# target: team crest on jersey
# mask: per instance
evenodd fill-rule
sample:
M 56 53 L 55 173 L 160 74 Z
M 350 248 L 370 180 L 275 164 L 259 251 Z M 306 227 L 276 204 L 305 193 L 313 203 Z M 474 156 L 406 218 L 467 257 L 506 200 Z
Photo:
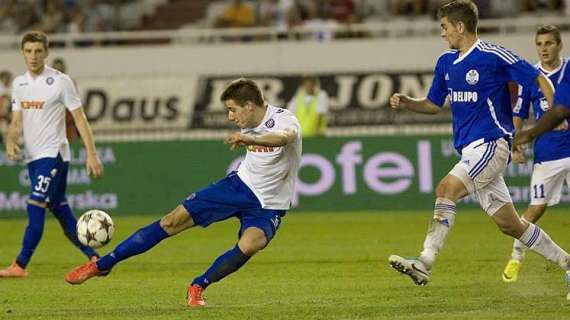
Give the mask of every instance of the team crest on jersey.
M 466 80 L 468 84 L 473 85 L 477 84 L 479 80 L 479 74 L 476 69 L 471 69 L 466 75 Z
M 275 124 L 275 122 L 273 118 L 271 118 L 265 122 L 265 127 L 269 128 L 273 128 Z
M 52 85 L 54 83 L 54 79 L 53 77 L 49 77 L 46 79 L 46 83 L 49 85 Z
M 278 109 L 277 109 L 275 113 L 280 113 L 284 112 L 284 109 L 280 108 Z

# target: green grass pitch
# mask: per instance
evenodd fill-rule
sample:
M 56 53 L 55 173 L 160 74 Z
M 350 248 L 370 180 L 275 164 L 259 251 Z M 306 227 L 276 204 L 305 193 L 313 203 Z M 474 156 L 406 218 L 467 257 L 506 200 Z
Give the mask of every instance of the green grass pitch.
M 71 267 L 84 262 L 84 258 L 65 238 L 55 219 L 48 219 L 43 239 L 29 267 L 30 276 L 25 279 L 0 279 L 0 319 L 328 319 L 570 319 L 570 308 L 565 299 L 566 290 L 561 270 L 532 253 L 527 256 L 518 283 L 504 284 L 500 276 L 510 252 L 511 240 L 501 234 L 487 216 L 479 210 L 460 210 L 455 226 L 435 267 L 431 283 L 425 287 L 416 287 L 409 278 L 399 275 L 388 266 L 387 258 L 390 254 L 413 255 L 419 253 L 431 214 L 428 209 L 422 213 L 403 212 L 361 213 L 289 213 L 271 245 L 254 258 L 239 271 L 209 288 L 204 295 L 209 305 L 196 311 L 185 307 L 185 285 L 204 270 L 217 256 L 235 244 L 238 223 L 235 219 L 204 228 L 193 229 L 166 240 L 150 251 L 119 264 L 107 278 L 97 278 L 78 286 L 67 285 L 62 278 Z M 7 266 L 18 252 L 26 221 L 22 219 L 0 219 L 0 265 Z M 567 209 L 550 209 L 541 224 L 560 245 L 570 250 L 570 216 Z M 149 216 L 130 217 L 115 218 L 117 232 L 111 244 L 101 250 L 106 253 L 132 232 L 158 218 Z

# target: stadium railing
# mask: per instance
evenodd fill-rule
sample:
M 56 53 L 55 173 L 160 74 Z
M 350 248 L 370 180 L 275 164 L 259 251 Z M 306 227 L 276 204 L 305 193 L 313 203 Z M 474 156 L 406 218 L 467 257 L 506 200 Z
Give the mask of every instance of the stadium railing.
M 108 46 L 131 45 L 168 45 L 202 43 L 213 43 L 229 41 L 279 41 L 284 40 L 307 41 L 315 41 L 315 32 L 329 32 L 344 37 L 388 38 L 399 37 L 416 37 L 430 35 L 436 35 L 440 32 L 438 23 L 428 18 L 418 20 L 403 19 L 355 24 L 324 24 L 318 28 L 307 26 L 300 26 L 285 30 L 274 27 L 261 27 L 237 29 L 215 29 L 190 26 L 175 30 L 135 31 L 106 32 L 102 33 L 83 33 L 79 34 L 67 33 L 49 35 L 50 39 L 56 46 L 63 47 L 101 45 Z M 538 26 L 544 24 L 555 24 L 562 30 L 570 30 L 570 18 L 563 16 L 550 16 L 534 16 L 511 18 L 481 20 L 479 27 L 480 33 L 493 34 L 509 34 L 531 32 Z M 14 49 L 19 47 L 20 35 L 0 35 L 0 49 Z

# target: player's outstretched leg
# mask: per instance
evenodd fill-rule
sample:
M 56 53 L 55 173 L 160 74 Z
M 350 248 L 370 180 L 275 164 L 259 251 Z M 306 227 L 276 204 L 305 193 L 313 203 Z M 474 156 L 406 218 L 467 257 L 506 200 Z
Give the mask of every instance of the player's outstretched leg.
M 434 208 L 434 215 L 429 227 L 424 243 L 424 248 L 419 258 L 405 258 L 395 255 L 389 256 L 389 262 L 392 267 L 400 273 L 408 275 L 413 280 L 416 285 L 426 285 L 429 281 L 429 277 L 431 273 L 431 268 L 439 252 L 443 246 L 446 237 L 454 223 L 456 210 L 455 202 L 439 196 L 436 200 Z
M 81 250 L 84 255 L 92 261 L 99 257 L 98 253 L 92 248 L 82 245 L 79 241 L 77 237 L 77 220 L 73 214 L 68 204 L 64 202 L 64 203 L 57 205 L 51 207 L 52 212 L 57 219 L 61 226 L 64 231 L 65 236 L 78 248 Z
M 255 227 L 250 227 L 244 231 L 237 245 L 232 249 L 219 256 L 204 274 L 194 279 L 187 289 L 187 304 L 191 307 L 199 307 L 205 305 L 206 303 L 202 295 L 203 291 L 211 284 L 219 281 L 241 268 L 253 255 L 265 247 L 267 243 L 267 239 L 264 232 L 260 229 Z
M 42 237 L 44 228 L 45 218 L 45 207 L 43 203 L 32 202 L 27 204 L 28 224 L 25 230 L 24 236 L 22 244 L 22 248 L 15 262 L 5 269 L 0 270 L 0 278 L 5 277 L 26 277 L 28 274 L 25 269 L 29 262 Z
M 104 275 L 110 271 L 115 264 L 130 257 L 144 252 L 150 249 L 170 235 L 160 226 L 160 219 L 153 223 L 145 227 L 140 229 L 118 245 L 111 253 L 102 257 L 96 262 L 89 262 L 73 269 L 66 275 L 65 280 L 71 284 L 80 284 L 89 279 L 95 276 Z
M 513 247 L 510 259 L 504 269 L 502 276 L 503 282 L 514 282 L 518 280 L 518 276 L 527 248 L 520 240 L 514 239 L 513 243 Z M 547 206 L 546 204 L 538 204 L 529 206 L 522 218 L 525 222 L 535 223 L 539 220 L 546 210 Z

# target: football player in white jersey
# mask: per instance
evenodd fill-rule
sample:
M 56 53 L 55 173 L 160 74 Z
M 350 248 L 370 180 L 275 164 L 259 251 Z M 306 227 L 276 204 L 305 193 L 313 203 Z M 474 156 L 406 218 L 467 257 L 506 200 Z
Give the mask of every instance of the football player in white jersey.
M 565 121 L 562 127 L 545 133 L 536 139 L 534 146 L 534 164 L 530 187 L 531 202 L 522 218 L 535 224 L 542 216 L 548 207 L 559 203 L 564 183 L 570 184 L 570 132 Z M 561 53 L 563 46 L 560 30 L 554 25 L 546 25 L 538 28 L 534 38 L 539 62 L 536 67 L 551 80 L 556 89 L 563 70 L 569 62 L 568 58 L 561 58 Z M 520 86 L 519 95 L 514 111 L 514 122 L 517 132 L 522 129 L 524 119 L 528 118 L 531 105 L 536 119 L 540 119 L 549 108 L 542 93 L 536 86 L 526 87 Z M 513 282 L 517 281 L 521 263 L 524 258 L 526 247 L 520 241 L 515 239 L 513 245 L 511 257 L 504 270 L 502 276 L 504 282 Z M 518 163 L 525 163 L 524 154 L 516 150 L 513 153 L 513 160 Z
M 43 234 L 46 207 L 50 209 L 59 221 L 67 237 L 93 262 L 99 256 L 94 250 L 79 243 L 76 232 L 76 220 L 67 202 L 65 194 L 70 156 L 70 150 L 65 131 L 65 109 L 70 110 L 79 131 L 88 155 L 86 165 L 88 173 L 95 178 L 100 177 L 104 170 L 96 151 L 93 136 L 81 104 L 80 98 L 72 81 L 68 76 L 47 66 L 45 62 L 48 55 L 48 40 L 46 35 L 40 32 L 29 32 L 22 37 L 21 49 L 27 69 L 26 73 L 14 79 L 12 87 L 12 118 L 7 136 L 6 146 L 7 156 L 13 160 L 19 159 L 20 149 L 17 142 L 23 132 L 25 155 L 31 184 L 31 191 L 27 206 L 28 224 L 24 234 L 21 251 L 14 262 L 4 270 L 0 270 L 0 277 L 26 277 L 29 273 L 25 270 Z
M 206 272 L 193 280 L 187 289 L 187 304 L 191 307 L 199 307 L 205 304 L 202 293 L 209 285 L 220 280 L 239 269 L 255 254 L 267 246 L 280 226 L 281 220 L 289 208 L 294 194 L 294 185 L 300 163 L 302 144 L 300 125 L 296 117 L 288 110 L 271 106 L 264 101 L 261 91 L 255 82 L 243 78 L 232 81 L 222 94 L 221 99 L 227 108 L 229 120 L 241 128 L 241 132 L 229 135 L 225 141 L 233 149 L 244 145 L 246 149 L 246 156 L 239 169 L 213 184 L 192 193 L 177 207 L 161 219 L 139 230 L 117 246 L 113 251 L 96 262 L 91 262 L 75 268 L 66 275 L 66 281 L 72 284 L 80 284 L 92 277 L 110 271 L 112 267 L 121 261 L 150 249 L 166 238 L 194 226 L 206 227 L 213 223 L 233 217 L 240 219 L 239 239 L 235 247 L 218 257 Z
M 519 218 L 502 175 L 509 161 L 511 140 L 513 132 L 512 113 L 508 83 L 513 80 L 525 86 L 537 83 L 550 105 L 553 99 L 553 89 L 548 79 L 527 62 L 503 47 L 480 40 L 477 35 L 478 9 L 471 0 L 455 0 L 444 5 L 438 10 L 442 31 L 441 36 L 449 43 L 451 50 L 441 55 L 435 67 L 433 82 L 427 97 L 416 99 L 404 95 L 396 94 L 389 100 L 393 108 L 401 108 L 420 113 L 435 114 L 443 107 L 445 100 L 449 97 L 452 113 L 454 145 L 462 158 L 441 181 L 436 190 L 436 199 L 431 224 L 426 236 L 421 254 L 418 258 L 406 258 L 396 255 L 389 256 L 389 263 L 399 272 L 410 276 L 416 285 L 427 285 L 435 261 L 455 220 L 456 201 L 470 194 L 476 193 L 482 208 L 491 218 L 502 232 L 522 242 L 528 247 L 565 270 L 570 270 L 570 256 L 553 241 L 548 234 L 535 225 Z

